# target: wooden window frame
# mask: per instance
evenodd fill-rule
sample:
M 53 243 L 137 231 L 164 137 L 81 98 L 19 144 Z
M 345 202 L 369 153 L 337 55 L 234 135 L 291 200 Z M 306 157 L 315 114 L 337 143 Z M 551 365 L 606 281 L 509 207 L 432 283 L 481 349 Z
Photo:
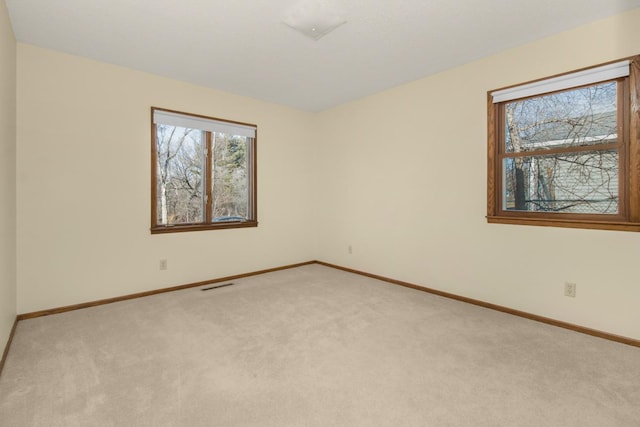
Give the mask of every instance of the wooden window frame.
M 151 107 L 151 225 L 150 230 L 151 234 L 158 234 L 195 231 L 258 227 L 257 211 L 257 125 L 248 123 L 223 119 L 157 107 Z M 205 130 L 206 156 L 206 176 L 205 180 L 206 190 L 205 219 L 203 223 L 197 223 L 166 225 L 158 224 L 157 211 L 157 164 L 158 158 L 156 146 L 157 128 L 154 122 L 154 111 L 160 111 L 243 126 L 255 127 L 256 131 L 256 138 L 249 138 L 249 150 L 250 156 L 248 160 L 249 172 L 248 193 L 248 218 L 244 221 L 234 221 L 212 222 L 212 201 L 213 203 L 211 180 L 212 160 L 212 132 Z
M 592 229 L 627 231 L 640 231 L 640 55 L 621 59 L 630 61 L 628 77 L 618 79 L 618 89 L 623 89 L 623 95 L 619 96 L 618 109 L 618 126 L 620 135 L 616 144 L 620 158 L 618 179 L 619 185 L 619 213 L 614 215 L 604 214 L 576 214 L 544 212 L 507 211 L 502 209 L 502 158 L 504 146 L 504 102 L 495 104 L 492 95 L 496 90 L 487 91 L 488 122 L 487 191 L 487 223 L 494 223 Z M 550 78 L 562 76 L 593 68 L 589 67 L 557 75 Z M 548 79 L 544 78 L 525 83 L 532 83 Z M 618 60 L 599 65 L 613 64 Z M 566 151 L 581 151 L 575 148 Z M 519 86 L 519 84 L 497 90 Z

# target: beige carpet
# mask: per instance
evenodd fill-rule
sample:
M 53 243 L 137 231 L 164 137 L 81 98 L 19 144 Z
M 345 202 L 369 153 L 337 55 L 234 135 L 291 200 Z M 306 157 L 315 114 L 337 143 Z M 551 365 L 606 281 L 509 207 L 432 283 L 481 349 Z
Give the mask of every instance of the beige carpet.
M 312 265 L 234 281 L 236 285 L 204 292 L 196 288 L 20 322 L 0 382 L 0 425 L 8 427 L 31 426 L 503 426 L 640 426 L 640 349 L 595 338 L 317 265 Z

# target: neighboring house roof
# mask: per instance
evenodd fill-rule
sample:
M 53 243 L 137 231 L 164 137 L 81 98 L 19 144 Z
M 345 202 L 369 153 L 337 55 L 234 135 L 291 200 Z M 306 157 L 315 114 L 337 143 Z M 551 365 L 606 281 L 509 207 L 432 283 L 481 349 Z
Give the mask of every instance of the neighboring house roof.
M 617 115 L 616 111 L 610 111 L 586 116 L 560 119 L 551 123 L 533 127 L 521 134 L 522 146 L 524 151 L 536 150 L 542 148 L 557 148 L 573 146 L 594 145 L 601 141 L 614 142 L 617 138 Z

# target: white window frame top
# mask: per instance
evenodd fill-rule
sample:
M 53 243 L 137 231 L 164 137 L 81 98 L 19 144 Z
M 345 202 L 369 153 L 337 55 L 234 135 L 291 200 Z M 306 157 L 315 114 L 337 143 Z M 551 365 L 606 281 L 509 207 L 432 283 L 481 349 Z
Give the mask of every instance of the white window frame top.
M 189 115 L 168 110 L 158 109 L 153 109 L 153 124 L 161 124 L 192 129 L 197 129 L 207 131 L 254 138 L 256 137 L 256 126 L 236 122 L 226 121 L 194 115 Z
M 523 98 L 584 86 L 628 76 L 630 72 L 629 66 L 631 61 L 625 60 L 609 64 L 559 76 L 510 87 L 492 92 L 493 103 L 500 103 L 517 99 Z

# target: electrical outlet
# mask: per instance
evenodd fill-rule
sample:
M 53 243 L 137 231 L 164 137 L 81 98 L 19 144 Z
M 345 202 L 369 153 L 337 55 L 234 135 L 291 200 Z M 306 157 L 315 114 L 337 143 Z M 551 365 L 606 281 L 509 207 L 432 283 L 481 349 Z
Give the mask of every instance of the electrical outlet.
M 564 295 L 570 297 L 576 297 L 576 285 L 575 283 L 565 282 L 564 287 Z
M 350 244 L 348 247 L 348 253 L 351 254 L 352 254 L 352 247 Z
M 159 269 L 162 270 L 167 270 L 168 266 L 167 259 L 161 259 L 159 263 Z

